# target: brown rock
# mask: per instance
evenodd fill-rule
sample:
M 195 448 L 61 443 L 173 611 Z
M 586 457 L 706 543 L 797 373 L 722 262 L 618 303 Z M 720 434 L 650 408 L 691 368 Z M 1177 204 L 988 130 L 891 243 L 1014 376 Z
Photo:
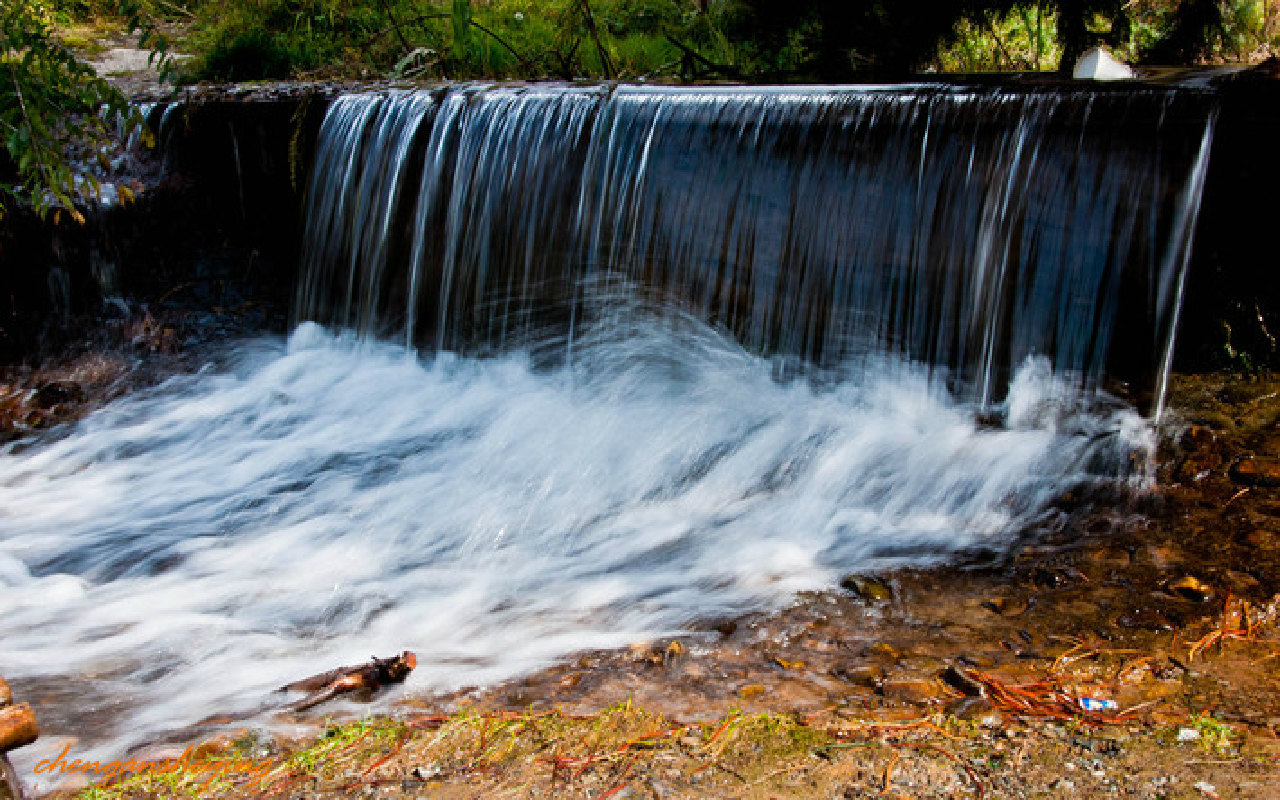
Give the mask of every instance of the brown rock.
M 1009 617 L 1014 617 L 1019 616 L 1027 611 L 1029 606 L 1028 601 L 1024 599 L 995 597 L 988 600 L 983 603 L 983 607 L 1002 616 Z
M 12 696 L 10 688 L 8 684 L 3 677 L 0 677 L 0 708 L 3 708 L 11 704 L 12 700 Z
M 1276 533 L 1262 528 L 1257 528 L 1250 532 L 1246 537 L 1246 542 L 1251 546 L 1261 548 L 1272 547 L 1276 542 Z
M 948 713 L 958 719 L 974 722 L 985 728 L 993 728 L 1000 727 L 1003 723 L 1003 717 L 987 697 L 975 696 L 961 699 L 949 705 Z
M 849 683 L 860 686 L 878 687 L 884 677 L 884 671 L 880 666 L 873 664 L 864 664 L 860 665 L 843 665 L 833 668 L 833 674 Z
M 1121 569 L 1129 567 L 1132 560 L 1129 550 L 1117 547 L 1102 547 L 1089 553 L 1088 558 L 1092 563 L 1102 568 Z
M 892 588 L 885 582 L 875 577 L 853 574 L 841 579 L 840 586 L 844 589 L 868 604 L 889 602 L 893 597 Z
M 1175 477 L 1178 481 L 1183 483 L 1197 481 L 1207 477 L 1222 466 L 1222 458 L 1211 451 L 1200 451 L 1189 456 L 1181 462 L 1177 469 Z
M 1181 553 L 1171 546 L 1151 544 L 1143 547 L 1141 552 L 1142 560 L 1148 562 L 1157 569 L 1162 570 L 1175 566 L 1182 561 Z
M 1188 450 L 1192 450 L 1207 446 L 1215 441 L 1216 437 L 1211 429 L 1202 425 L 1193 425 L 1184 433 L 1181 439 L 1182 446 Z
M 1280 487 L 1280 459 L 1257 457 L 1239 461 L 1231 467 L 1228 473 L 1232 480 L 1242 485 L 1261 487 Z
M 943 670 L 940 676 L 944 682 L 967 697 L 982 697 L 985 693 L 982 685 L 968 676 L 964 672 L 952 665 Z
M 78 384 L 68 381 L 55 381 L 41 386 L 35 391 L 32 400 L 37 407 L 47 410 L 62 404 L 78 402 L 84 400 L 84 392 Z
M 24 703 L 6 707 L 0 710 L 0 752 L 4 752 L 27 745 L 35 741 L 39 735 L 37 719 L 34 711 L 30 705 Z
M 886 699 L 918 705 L 927 704 L 941 696 L 941 687 L 937 681 L 914 678 L 890 678 L 883 683 L 881 689 L 883 695 Z
M 1198 603 L 1206 602 L 1214 597 L 1214 591 L 1209 585 L 1192 576 L 1185 576 L 1168 582 L 1165 588 L 1169 594 Z

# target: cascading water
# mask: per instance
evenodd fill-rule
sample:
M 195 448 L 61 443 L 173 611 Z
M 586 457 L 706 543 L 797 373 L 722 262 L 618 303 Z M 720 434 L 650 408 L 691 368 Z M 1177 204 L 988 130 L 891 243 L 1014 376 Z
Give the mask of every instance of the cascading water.
M 311 184 L 298 312 L 303 321 L 286 340 L 238 342 L 204 370 L 114 403 L 62 434 L 0 454 L 0 670 L 42 698 L 44 728 L 110 755 L 216 713 L 256 709 L 277 685 L 325 667 L 409 648 L 423 656 L 410 688 L 439 688 L 501 680 L 578 650 L 675 631 L 696 618 L 775 607 L 850 570 L 936 562 L 964 551 L 1000 551 L 1018 532 L 1059 522 L 1050 499 L 1080 485 L 1144 485 L 1153 432 L 1142 415 L 1097 389 L 1109 374 L 1160 386 L 1213 131 L 1209 97 L 1169 90 L 1108 93 L 879 89 L 461 88 L 343 96 L 327 112 Z M 33 762 L 60 744 L 55 734 L 22 755 Z
M 444 93 L 402 92 L 343 96 L 327 116 L 311 195 L 305 270 L 299 293 L 300 315 L 452 350 L 503 349 L 566 311 L 577 312 L 584 283 L 640 285 L 730 331 L 753 352 L 793 354 L 825 365 L 889 353 L 947 369 L 958 394 L 988 402 L 1001 398 L 1010 368 L 1038 354 L 1091 387 L 1105 375 L 1131 380 L 1147 396 L 1156 390 L 1187 256 L 1212 128 L 1209 97 L 1188 92 L 1010 92 L 949 89 L 626 89 L 473 88 Z

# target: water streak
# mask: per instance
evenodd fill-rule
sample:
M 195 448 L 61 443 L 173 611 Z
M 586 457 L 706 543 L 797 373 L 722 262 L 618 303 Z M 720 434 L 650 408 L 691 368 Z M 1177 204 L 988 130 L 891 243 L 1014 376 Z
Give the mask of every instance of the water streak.
M 336 232 L 309 238 L 298 317 L 346 325 L 437 349 L 496 350 L 576 313 L 582 281 L 643 285 L 733 334 L 753 352 L 793 354 L 822 365 L 889 353 L 943 368 L 960 395 L 990 403 L 1004 395 L 1010 371 L 1029 356 L 1044 356 L 1090 389 L 1108 375 L 1133 382 L 1138 398 L 1155 403 L 1178 297 L 1169 288 L 1186 267 L 1211 133 L 1211 100 L 1201 93 L 1171 90 L 1047 92 L 901 87 L 856 90 L 793 88 L 466 88 L 443 92 L 352 95 L 341 99 L 325 121 L 321 146 L 342 151 L 344 161 L 315 173 L 309 217 Z M 396 133 L 400 147 L 358 133 L 408 104 L 419 110 Z M 348 207 L 368 203 L 398 209 L 396 225 L 367 226 Z M 405 179 L 359 183 L 368 173 Z M 363 247 L 344 246 L 355 231 Z

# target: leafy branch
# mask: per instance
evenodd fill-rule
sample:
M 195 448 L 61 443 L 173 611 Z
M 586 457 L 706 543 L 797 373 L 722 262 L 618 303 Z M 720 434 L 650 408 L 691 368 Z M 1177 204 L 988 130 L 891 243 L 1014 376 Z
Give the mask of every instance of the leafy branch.
M 119 133 L 146 132 L 141 112 L 129 104 L 126 98 L 54 38 L 30 0 L 14 0 L 0 10 L 0 128 L 4 136 L 4 148 L 0 155 L 0 215 L 15 204 L 29 204 L 42 218 L 51 212 L 57 222 L 64 211 L 71 220 L 84 221 L 76 203 L 98 197 L 99 184 L 88 168 L 95 163 L 107 167 L 107 149 Z

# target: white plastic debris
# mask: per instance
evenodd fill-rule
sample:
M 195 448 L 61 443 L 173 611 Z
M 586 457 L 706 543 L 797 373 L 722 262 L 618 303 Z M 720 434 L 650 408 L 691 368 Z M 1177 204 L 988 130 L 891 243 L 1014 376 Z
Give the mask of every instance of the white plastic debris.
M 1073 74 L 1074 79 L 1106 81 L 1135 79 L 1136 74 L 1131 67 L 1113 57 L 1104 47 L 1098 46 L 1086 51 L 1075 64 Z
M 1177 735 L 1177 741 L 1184 742 L 1196 741 L 1200 738 L 1200 734 L 1198 730 L 1191 728 L 1179 728 Z

